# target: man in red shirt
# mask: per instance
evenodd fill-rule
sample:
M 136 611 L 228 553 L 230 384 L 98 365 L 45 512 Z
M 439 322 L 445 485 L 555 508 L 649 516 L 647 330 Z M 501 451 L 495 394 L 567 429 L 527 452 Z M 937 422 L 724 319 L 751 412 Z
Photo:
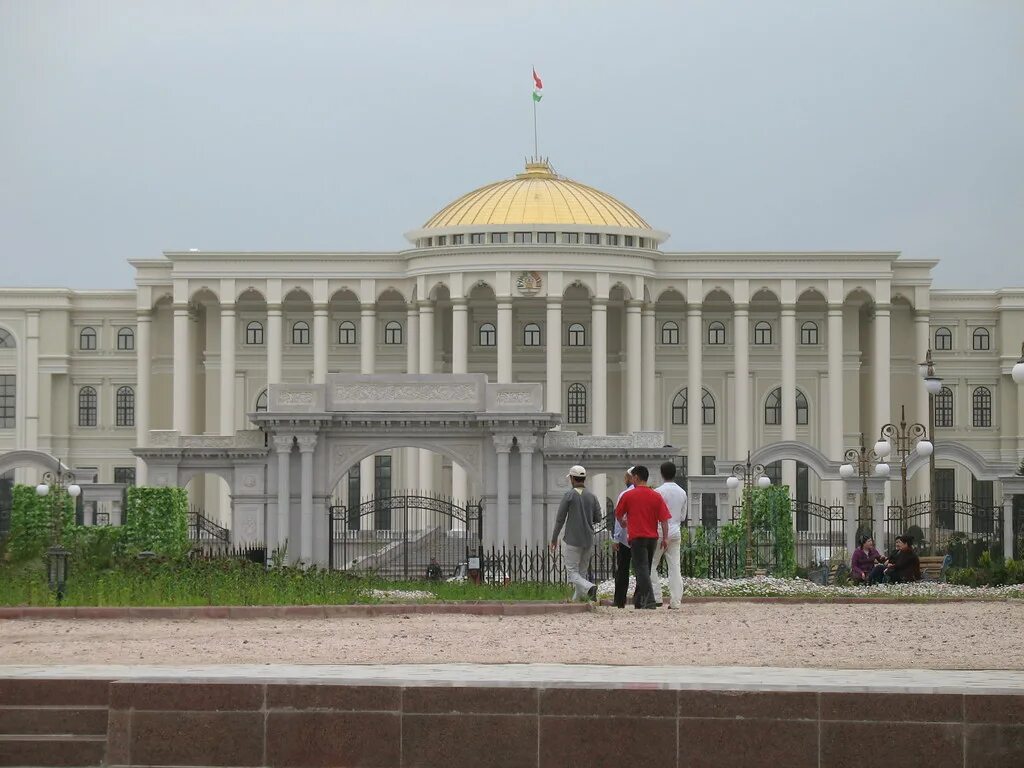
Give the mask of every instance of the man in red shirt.
M 634 609 L 655 609 L 661 604 L 660 596 L 656 601 L 652 587 L 650 570 L 656 546 L 659 546 L 658 533 L 660 527 L 660 547 L 666 547 L 669 533 L 668 524 L 670 513 L 663 497 L 648 486 L 649 471 L 644 465 L 637 465 L 632 470 L 633 489 L 621 496 L 615 511 L 616 518 L 627 530 L 632 562 L 636 578 L 636 587 L 634 593 Z

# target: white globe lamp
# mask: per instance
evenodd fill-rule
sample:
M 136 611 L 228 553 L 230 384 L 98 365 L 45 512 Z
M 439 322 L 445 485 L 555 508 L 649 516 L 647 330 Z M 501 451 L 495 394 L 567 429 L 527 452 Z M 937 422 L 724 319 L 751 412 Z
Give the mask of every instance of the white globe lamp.
M 875 468 L 875 472 L 876 476 L 883 477 L 888 477 L 890 470 L 889 464 L 883 462 L 877 464 Z
M 850 464 L 842 464 L 839 469 L 840 474 L 842 477 L 847 479 L 853 477 L 855 473 L 855 468 Z
M 727 478 L 726 483 L 728 489 L 733 490 L 739 488 L 740 484 L 740 480 L 735 476 L 731 476 Z
M 934 444 L 928 440 L 922 440 L 917 443 L 916 450 L 918 454 L 924 457 L 930 457 L 934 451 Z
M 1014 382 L 1018 384 L 1024 384 L 1024 344 L 1022 344 L 1021 357 L 1014 366 L 1011 372 L 1011 376 Z
M 36 486 L 36 491 L 37 495 L 41 497 L 46 496 L 49 492 L 49 486 L 44 483 L 40 483 L 40 484 Z
M 771 484 L 771 479 L 766 476 L 762 476 L 757 479 L 757 484 L 759 488 L 768 488 Z
M 81 493 L 81 487 L 76 484 L 71 484 L 67 490 L 69 495 L 73 498 L 77 498 Z
M 891 444 L 886 440 L 879 440 L 874 446 L 874 451 L 878 457 L 883 458 L 887 457 L 891 452 Z
M 929 376 L 925 378 L 924 382 L 926 390 L 929 394 L 935 395 L 939 393 L 942 387 L 941 378 L 934 376 Z

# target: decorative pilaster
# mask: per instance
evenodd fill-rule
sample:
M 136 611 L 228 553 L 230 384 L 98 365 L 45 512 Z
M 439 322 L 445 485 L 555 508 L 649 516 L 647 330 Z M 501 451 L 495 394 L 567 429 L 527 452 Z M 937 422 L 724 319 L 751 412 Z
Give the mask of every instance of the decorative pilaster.
M 751 431 L 752 427 L 749 358 L 749 305 L 738 303 L 734 307 L 733 330 L 734 361 L 735 377 L 734 386 L 735 400 L 733 410 L 735 445 L 733 454 L 737 457 L 745 456 L 752 448 Z
M 593 402 L 591 420 L 593 435 L 607 435 L 607 298 L 595 297 L 592 301 L 592 344 L 591 373 Z
M 547 412 L 562 415 L 562 305 L 561 298 L 555 298 L 549 297 L 546 306 L 546 374 L 545 399 Z
M 533 545 L 535 536 L 534 532 L 533 493 L 533 457 L 539 440 L 535 435 L 517 437 L 517 442 L 520 455 L 520 510 L 521 514 L 520 539 L 527 546 Z
M 641 362 L 642 376 L 641 386 L 642 394 L 642 430 L 654 430 L 658 428 L 658 414 L 660 410 L 656 401 L 656 361 L 655 357 L 656 343 L 656 318 L 654 306 L 650 304 L 645 304 L 641 312 L 642 344 Z
M 283 366 L 283 315 L 282 304 L 267 304 L 267 331 L 265 340 L 267 347 L 267 385 L 282 382 Z
M 375 372 L 376 330 L 376 309 L 374 304 L 362 304 L 360 314 L 360 356 L 361 364 L 360 373 L 365 374 L 371 374 Z
M 317 438 L 316 434 L 305 434 L 297 436 L 297 440 L 301 461 L 300 530 L 300 555 L 303 563 L 310 564 L 313 558 L 313 461 Z
M 315 304 L 313 311 L 313 383 L 318 384 L 326 383 L 328 368 L 329 331 L 329 323 L 328 306 L 324 304 Z
M 627 344 L 626 381 L 626 414 L 625 433 L 640 431 L 642 424 L 641 384 L 642 378 L 642 350 L 641 301 L 629 301 L 626 305 L 626 340 Z
M 844 408 L 843 363 L 843 305 L 830 305 L 828 309 L 828 337 L 827 341 L 829 409 L 829 459 L 839 460 L 843 457 L 844 447 Z
M 780 332 L 781 336 L 781 412 L 782 418 L 781 431 L 782 439 L 791 441 L 796 439 L 796 309 L 794 305 L 784 305 L 781 310 Z M 782 464 L 783 483 L 789 487 L 791 493 L 795 493 L 796 471 L 796 462 L 792 460 L 784 460 Z
M 277 454 L 277 516 L 275 522 L 268 517 L 267 526 L 267 550 L 268 558 L 275 549 L 282 549 L 287 547 L 290 533 L 290 455 L 295 440 L 292 436 L 275 435 L 273 439 L 274 450 Z M 294 559 L 294 547 L 292 555 Z
M 513 444 L 513 435 L 494 435 L 493 440 L 497 457 L 497 480 L 496 497 L 497 515 L 495 537 L 498 546 L 509 543 L 509 494 L 510 454 Z
M 234 303 L 222 302 L 220 309 L 220 356 L 221 360 L 220 371 L 220 434 L 225 435 L 233 435 L 235 430 L 235 385 L 236 363 L 236 312 Z
M 700 304 L 690 304 L 687 314 L 687 346 L 689 370 L 687 399 L 688 475 L 702 475 L 702 397 L 703 393 L 702 378 L 702 312 Z
M 149 311 L 138 312 L 136 330 L 136 353 L 137 357 L 136 380 L 136 408 L 135 417 L 137 446 L 144 447 L 148 445 L 150 414 L 151 369 L 151 315 Z M 136 458 L 136 481 L 141 487 L 148 483 L 148 469 L 144 459 Z
M 190 434 L 190 417 L 190 381 L 192 373 L 191 358 L 190 308 L 188 304 L 175 304 L 173 308 L 173 389 L 172 420 L 173 428 L 181 434 Z
M 891 382 L 890 364 L 891 356 L 890 304 L 879 304 L 875 306 L 874 319 L 874 328 L 875 332 L 873 365 L 874 369 L 874 388 L 875 392 L 874 415 L 876 428 L 890 422 L 891 396 L 890 392 Z
M 512 321 L 512 303 L 510 298 L 500 297 L 497 302 L 497 379 L 498 383 L 512 383 L 512 350 L 513 346 Z

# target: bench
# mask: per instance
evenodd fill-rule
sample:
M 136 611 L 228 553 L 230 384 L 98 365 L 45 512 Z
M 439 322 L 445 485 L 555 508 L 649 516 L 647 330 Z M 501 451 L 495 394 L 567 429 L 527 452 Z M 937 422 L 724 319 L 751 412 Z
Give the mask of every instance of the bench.
M 922 581 L 941 581 L 944 556 L 940 555 L 936 556 L 920 556 L 919 559 Z

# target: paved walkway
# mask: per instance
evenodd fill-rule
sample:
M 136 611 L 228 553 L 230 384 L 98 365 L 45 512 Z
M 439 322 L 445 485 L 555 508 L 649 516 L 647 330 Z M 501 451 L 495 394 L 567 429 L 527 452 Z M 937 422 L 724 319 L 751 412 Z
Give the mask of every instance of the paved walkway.
M 0 666 L 0 678 L 62 678 L 156 680 L 305 681 L 312 683 L 459 685 L 574 687 L 652 687 L 672 689 L 757 690 L 840 692 L 867 692 L 1007 694 L 1024 695 L 1024 672 L 989 670 L 960 671 L 946 670 L 852 670 L 763 667 L 696 667 L 521 664 L 298 665 L 264 664 L 260 665 L 199 665 L 175 666 L 129 665 L 22 665 Z

